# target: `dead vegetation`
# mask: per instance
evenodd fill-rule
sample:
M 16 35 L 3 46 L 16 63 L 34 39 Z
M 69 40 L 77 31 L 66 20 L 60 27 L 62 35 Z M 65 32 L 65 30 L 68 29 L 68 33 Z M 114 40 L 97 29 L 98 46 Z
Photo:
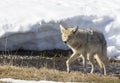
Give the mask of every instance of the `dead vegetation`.
M 16 79 L 31 80 L 49 80 L 58 81 L 69 82 L 67 81 L 74 82 L 89 82 L 104 83 L 119 83 L 120 81 L 120 79 L 118 77 L 112 76 L 106 76 L 98 74 L 84 74 L 80 72 L 76 71 L 77 72 L 73 71 L 70 73 L 64 72 L 66 71 L 61 71 L 54 69 L 49 69 L 44 67 L 42 68 L 36 69 L 38 68 L 31 67 L 33 68 L 22 67 L 18 67 L 7 65 L 3 65 L 5 66 L 1 66 L 0 69 L 0 77 L 3 78 L 12 78 Z
M 65 62 L 68 58 L 71 52 L 70 51 L 68 52 L 63 53 L 59 51 L 54 52 L 50 52 L 46 51 L 46 52 L 36 54 L 32 53 L 34 52 L 30 53 L 27 52 L 27 55 L 25 52 L 20 55 L 18 54 L 14 54 L 12 53 L 8 55 L 1 54 L 0 59 L 0 65 L 1 63 L 0 70 L 0 78 L 12 78 L 16 79 L 31 80 L 51 80 L 55 81 L 72 82 L 87 82 L 104 83 L 119 83 L 120 81 L 120 66 L 119 62 L 114 62 L 110 63 L 110 65 L 108 69 L 108 74 L 110 74 L 106 76 L 102 75 L 99 69 L 99 66 L 96 66 L 96 72 L 95 74 L 91 74 L 87 73 L 87 74 L 82 73 L 83 71 L 81 59 L 77 60 L 72 64 L 71 63 L 71 68 L 72 72 L 71 73 L 67 73 L 66 71 L 66 67 Z M 89 64 L 88 63 L 88 71 L 89 73 L 91 68 Z M 48 55 L 51 55 L 49 58 Z M 46 56 L 44 55 L 49 54 Z M 67 56 L 62 56 L 65 55 Z

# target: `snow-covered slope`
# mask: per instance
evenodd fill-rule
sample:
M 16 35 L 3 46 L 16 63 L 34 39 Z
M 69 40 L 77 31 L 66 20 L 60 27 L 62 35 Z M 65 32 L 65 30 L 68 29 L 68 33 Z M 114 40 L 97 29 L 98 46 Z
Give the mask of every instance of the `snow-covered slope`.
M 35 50 L 56 49 L 67 49 L 69 48 L 62 43 L 60 34 L 59 25 L 60 23 L 64 25 L 69 27 L 76 26 L 76 25 L 83 28 L 94 28 L 99 30 L 103 32 L 106 38 L 108 47 L 108 55 L 118 57 L 119 54 L 120 56 L 120 20 L 119 22 L 120 16 L 120 1 L 118 0 L 10 0 L 0 0 L 0 50 L 12 50 L 22 48 L 28 50 Z

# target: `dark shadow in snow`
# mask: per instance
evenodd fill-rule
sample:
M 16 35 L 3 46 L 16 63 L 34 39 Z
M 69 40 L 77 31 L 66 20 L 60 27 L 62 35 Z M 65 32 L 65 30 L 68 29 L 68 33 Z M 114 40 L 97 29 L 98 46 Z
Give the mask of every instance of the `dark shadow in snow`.
M 45 22 L 44 20 L 40 22 L 36 22 L 35 24 L 28 24 L 28 26 L 19 26 L 19 31 L 16 32 L 8 31 L 0 37 L 0 50 L 4 51 L 7 50 L 13 50 L 17 49 L 22 48 L 25 50 L 36 50 L 59 49 L 68 49 L 68 47 L 63 44 L 61 39 L 61 35 L 59 27 L 59 24 L 62 24 L 67 27 L 79 26 L 79 28 L 90 28 L 97 29 L 101 31 L 105 34 L 105 27 L 113 21 L 114 21 L 114 19 L 110 17 L 106 16 L 101 17 L 93 16 L 88 16 L 80 15 L 82 16 L 77 16 L 60 20 L 61 21 L 54 21 L 52 20 L 48 22 Z M 6 25 L 7 26 L 4 26 L 5 29 L 10 27 Z M 24 32 L 24 28 L 29 28 L 25 31 Z M 11 25 L 10 28 L 16 28 Z

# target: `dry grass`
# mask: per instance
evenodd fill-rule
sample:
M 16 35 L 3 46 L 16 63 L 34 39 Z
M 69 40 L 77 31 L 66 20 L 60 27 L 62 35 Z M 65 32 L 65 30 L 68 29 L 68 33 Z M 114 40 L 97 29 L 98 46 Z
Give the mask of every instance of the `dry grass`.
M 4 82 L 0 81 L 0 83 L 11 83 L 9 82 Z
M 31 80 L 47 80 L 60 81 L 67 82 L 65 81 L 76 82 L 88 82 L 103 83 L 119 83 L 120 81 L 120 79 L 118 77 L 112 76 L 106 76 L 95 74 L 85 74 L 78 72 L 73 72 L 73 71 L 70 73 L 68 73 L 64 71 L 60 71 L 58 70 L 45 68 L 45 67 L 37 69 L 38 68 L 32 68 L 22 67 L 18 67 L 7 65 L 3 65 L 5 66 L 1 66 L 0 69 L 0 77 L 3 78 L 12 78 L 16 79 Z
M 111 64 L 108 70 L 109 74 L 108 76 L 101 75 L 99 69 L 99 67 L 97 67 L 97 70 L 95 74 L 83 74 L 82 71 L 83 71 L 82 64 L 80 61 L 76 61 L 75 63 L 71 64 L 71 68 L 72 72 L 71 73 L 67 73 L 66 70 L 66 66 L 65 61 L 70 57 L 64 57 L 66 54 L 66 56 L 71 54 L 71 51 L 64 51 L 56 50 L 54 51 L 34 52 L 14 52 L 10 52 L 3 54 L 5 53 L 1 52 L 0 61 L 1 66 L 0 67 L 0 78 L 10 78 L 26 80 L 51 80 L 55 81 L 72 82 L 79 82 L 102 83 L 120 83 L 120 66 L 119 62 L 111 63 Z M 91 68 L 88 64 L 88 71 L 89 73 Z M 113 74 L 119 75 L 117 76 L 113 76 Z M 0 82 L 1 83 L 6 83 L 4 82 Z M 48 57 L 49 56 L 51 57 Z

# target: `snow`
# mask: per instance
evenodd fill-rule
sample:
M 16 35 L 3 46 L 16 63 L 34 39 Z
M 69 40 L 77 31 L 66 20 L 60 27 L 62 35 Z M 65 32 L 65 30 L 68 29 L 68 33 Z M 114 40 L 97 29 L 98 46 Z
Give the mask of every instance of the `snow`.
M 103 32 L 105 36 L 107 41 L 108 51 L 108 56 L 118 57 L 116 58 L 120 59 L 120 19 L 120 0 L 58 0 L 10 0 L 0 0 L 0 50 L 13 50 L 21 48 L 23 49 L 30 50 L 36 50 L 57 49 L 70 49 L 62 43 L 60 30 L 59 29 L 59 24 L 62 24 L 68 27 L 78 26 L 83 28 L 94 28 L 99 30 Z
M 11 82 L 11 83 L 64 83 L 64 82 L 46 81 L 46 80 L 41 80 L 41 81 L 34 81 L 34 80 L 19 80 L 19 79 L 12 79 L 12 78 L 3 78 L 3 79 L 0 79 L 0 81 L 3 81 L 3 82 Z M 65 82 L 65 83 L 83 83 L 83 82 Z M 84 83 L 85 83 L 85 82 Z
M 61 34 L 59 28 L 59 24 L 62 24 L 68 27 L 78 26 L 84 28 L 94 28 L 99 30 L 103 32 L 106 38 L 107 42 L 108 57 L 109 56 L 111 56 L 117 59 L 120 59 L 120 5 L 120 0 L 0 0 L 0 51 L 5 50 L 13 50 L 21 48 L 23 49 L 30 50 L 36 50 L 57 49 L 69 49 L 68 47 L 64 45 L 61 39 Z M 2 78 L 4 79 L 0 79 L 0 81 L 2 81 L 16 83 L 63 83 L 61 82 L 47 81 L 43 80 L 39 81 L 29 80 L 30 81 L 24 80 L 20 80 L 9 78 Z

